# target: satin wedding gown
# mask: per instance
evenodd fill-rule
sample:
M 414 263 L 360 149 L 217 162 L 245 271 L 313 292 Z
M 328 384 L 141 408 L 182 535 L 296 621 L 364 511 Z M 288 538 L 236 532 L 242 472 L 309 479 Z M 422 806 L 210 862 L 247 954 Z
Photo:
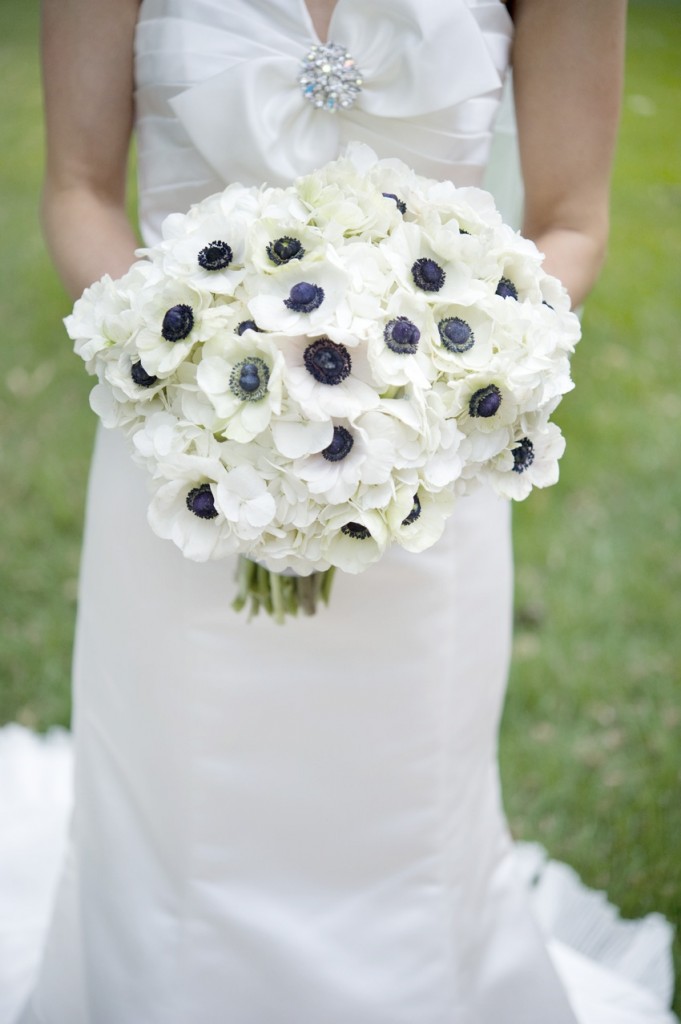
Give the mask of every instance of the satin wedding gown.
M 508 505 L 485 491 L 461 502 L 440 544 L 418 557 L 396 550 L 360 577 L 339 576 L 329 608 L 281 627 L 231 612 L 234 563 L 192 564 L 145 523 L 146 485 L 116 433 L 99 434 L 90 485 L 75 662 L 75 809 L 68 852 L 42 964 L 23 1024 L 522 1024 L 664 1024 L 673 1018 L 635 987 L 604 1010 L 601 977 L 578 965 L 582 992 L 565 992 L 576 966 L 565 953 L 555 967 L 520 880 L 501 806 L 497 768 L 497 734 L 509 656 L 511 581 Z M 354 108 L 334 114 L 308 105 L 297 82 L 299 62 L 316 39 L 304 0 L 143 0 L 136 39 L 137 119 L 142 229 L 147 242 L 157 240 L 162 219 L 234 181 L 283 183 L 335 156 L 349 139 L 367 142 L 382 156 L 399 156 L 424 174 L 473 185 L 481 181 L 508 60 L 513 24 L 500 0 L 338 0 L 328 35 L 352 53 L 364 75 L 364 88 Z

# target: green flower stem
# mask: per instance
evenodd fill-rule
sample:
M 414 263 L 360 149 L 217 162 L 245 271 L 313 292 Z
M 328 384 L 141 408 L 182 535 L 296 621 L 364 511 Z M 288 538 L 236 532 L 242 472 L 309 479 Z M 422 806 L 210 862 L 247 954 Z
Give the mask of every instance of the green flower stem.
M 316 609 L 314 599 L 314 583 L 313 578 L 314 574 L 307 576 L 301 576 L 296 578 L 297 588 L 297 595 L 299 604 L 306 615 L 313 615 Z
M 260 606 L 264 608 L 269 615 L 273 614 L 273 607 L 271 593 L 271 579 L 272 575 L 263 565 L 257 565 L 257 594 Z
M 322 576 L 320 597 L 327 606 L 328 605 L 332 586 L 336 570 L 336 566 L 333 566 L 324 573 L 319 575 Z
M 273 572 L 270 576 L 270 583 L 272 602 L 273 616 L 278 624 L 283 624 L 285 620 L 285 602 L 282 584 L 283 577 L 279 574 Z

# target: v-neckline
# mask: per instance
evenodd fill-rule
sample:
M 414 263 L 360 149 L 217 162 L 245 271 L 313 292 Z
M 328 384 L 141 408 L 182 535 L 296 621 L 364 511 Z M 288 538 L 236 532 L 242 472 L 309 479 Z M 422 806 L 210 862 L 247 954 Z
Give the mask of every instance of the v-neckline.
M 299 0 L 304 22 L 309 33 L 312 37 L 315 43 L 319 45 L 328 45 L 329 41 L 333 39 L 331 31 L 337 10 L 343 0 L 336 0 L 331 13 L 327 29 L 327 34 L 325 39 L 321 38 L 314 23 L 310 9 L 306 0 Z

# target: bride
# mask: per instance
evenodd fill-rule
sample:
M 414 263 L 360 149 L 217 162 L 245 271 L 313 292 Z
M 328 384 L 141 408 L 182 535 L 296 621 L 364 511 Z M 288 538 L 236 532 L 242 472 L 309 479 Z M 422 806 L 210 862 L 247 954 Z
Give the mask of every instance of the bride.
M 267 620 L 248 623 L 230 610 L 233 567 L 224 562 L 196 565 L 153 535 L 145 522 L 146 484 L 115 433 L 98 436 L 90 483 L 74 668 L 75 806 L 69 844 L 39 976 L 21 1019 L 24 1024 L 287 1024 L 663 1024 L 673 1019 L 650 995 L 569 953 L 549 952 L 516 869 L 499 796 L 496 750 L 509 650 L 511 582 L 508 506 L 486 491 L 461 501 L 439 545 L 417 557 L 396 549 L 362 577 L 340 579 L 330 609 L 280 628 Z M 562 279 L 576 305 L 588 294 L 603 260 L 608 230 L 608 183 L 618 117 L 625 17 L 625 0 L 516 1 L 513 11 L 496 0 L 161 0 L 44 0 L 43 38 L 48 150 L 43 215 L 48 246 L 72 296 L 103 274 L 121 275 L 132 262 L 138 241 L 125 213 L 126 166 L 133 128 L 138 146 L 140 225 L 146 244 L 158 240 L 162 219 L 234 181 L 286 183 L 357 139 L 429 176 L 480 184 L 505 76 L 512 60 L 525 198 L 524 230 L 546 254 L 546 269 Z M 311 108 L 297 83 L 299 64 L 312 46 L 346 46 L 362 70 L 363 88 L 352 109 L 335 113 Z

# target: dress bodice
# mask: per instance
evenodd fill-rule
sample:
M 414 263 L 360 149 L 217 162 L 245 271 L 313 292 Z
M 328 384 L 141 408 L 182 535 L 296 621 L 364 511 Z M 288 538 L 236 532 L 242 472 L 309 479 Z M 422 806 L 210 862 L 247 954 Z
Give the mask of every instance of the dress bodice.
M 142 0 L 136 40 L 137 127 L 140 171 L 140 212 L 146 240 L 156 238 L 162 219 L 236 180 L 246 184 L 283 184 L 337 156 L 346 142 L 356 140 L 367 143 L 382 157 L 399 157 L 423 174 L 464 184 L 478 184 L 488 157 L 491 133 L 509 57 L 512 23 L 502 0 L 337 0 L 327 39 L 348 49 L 361 73 L 362 87 L 353 107 L 332 112 L 309 104 L 298 81 L 301 63 L 318 40 L 304 0 Z

